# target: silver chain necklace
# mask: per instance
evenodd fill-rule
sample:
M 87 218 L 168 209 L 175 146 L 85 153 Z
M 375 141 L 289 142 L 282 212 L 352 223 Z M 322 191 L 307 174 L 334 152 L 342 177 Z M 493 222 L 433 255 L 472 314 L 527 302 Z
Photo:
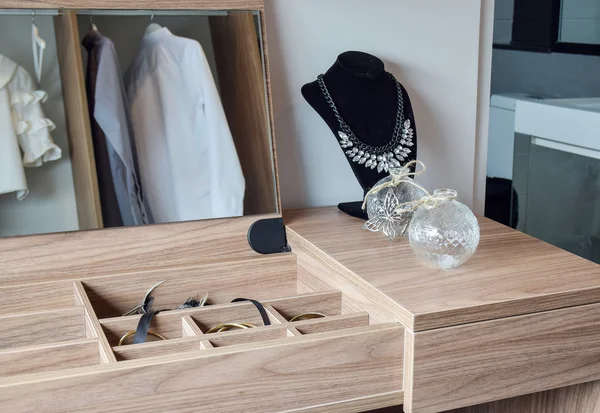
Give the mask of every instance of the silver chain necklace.
M 401 85 L 391 73 L 387 73 L 396 85 L 398 109 L 396 116 L 396 123 L 392 138 L 389 143 L 381 146 L 371 146 L 361 141 L 354 133 L 342 117 L 325 83 L 323 75 L 318 75 L 318 83 L 323 94 L 328 104 L 334 113 L 339 123 L 340 129 L 338 133 L 341 140 L 340 145 L 343 149 L 347 149 L 345 153 L 352 161 L 368 168 L 375 169 L 380 173 L 384 170 L 387 174 L 391 168 L 398 168 L 402 166 L 401 162 L 404 162 L 412 151 L 410 147 L 414 146 L 414 130 L 409 119 L 404 120 L 404 105 L 402 89 Z

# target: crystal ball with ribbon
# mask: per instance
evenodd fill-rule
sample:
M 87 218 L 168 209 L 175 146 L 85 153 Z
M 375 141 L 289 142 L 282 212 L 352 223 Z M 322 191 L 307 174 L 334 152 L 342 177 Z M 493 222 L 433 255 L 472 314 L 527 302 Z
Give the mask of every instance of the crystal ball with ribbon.
M 365 204 L 369 220 L 365 225 L 365 228 L 374 232 L 382 232 L 392 241 L 398 236 L 407 236 L 407 232 L 408 226 L 412 218 L 413 212 L 410 208 L 410 204 L 428 195 L 427 191 L 415 183 L 412 177 L 421 173 L 410 173 L 410 166 L 412 162 L 401 168 L 391 168 L 389 176 L 379 181 L 367 195 L 365 199 Z M 408 206 L 405 208 L 401 207 L 404 205 Z
M 457 191 L 449 189 L 438 189 L 429 197 L 423 199 L 416 210 L 409 227 L 409 238 L 410 244 L 415 254 L 431 266 L 447 269 L 458 267 L 471 258 L 477 249 L 480 239 L 480 230 L 477 218 L 469 208 L 456 200 Z

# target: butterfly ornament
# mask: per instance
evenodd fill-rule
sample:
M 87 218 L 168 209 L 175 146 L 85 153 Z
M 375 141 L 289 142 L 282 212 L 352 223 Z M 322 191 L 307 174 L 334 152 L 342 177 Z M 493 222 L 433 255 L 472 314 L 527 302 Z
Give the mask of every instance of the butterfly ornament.
M 392 187 L 385 196 L 382 211 L 383 212 L 365 223 L 364 228 L 372 232 L 382 232 L 392 241 L 396 238 L 399 228 L 400 230 L 400 234 L 404 234 L 407 230 L 411 218 L 411 214 L 408 214 L 400 208 L 398 208 L 400 202 Z

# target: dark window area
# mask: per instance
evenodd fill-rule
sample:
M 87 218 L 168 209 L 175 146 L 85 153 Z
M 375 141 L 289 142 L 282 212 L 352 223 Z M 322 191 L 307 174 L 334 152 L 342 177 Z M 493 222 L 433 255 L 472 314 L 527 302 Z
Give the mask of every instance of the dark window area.
M 550 49 L 557 42 L 559 37 L 560 7 L 561 0 L 515 0 L 512 37 L 512 43 L 516 45 L 529 46 L 535 46 Z

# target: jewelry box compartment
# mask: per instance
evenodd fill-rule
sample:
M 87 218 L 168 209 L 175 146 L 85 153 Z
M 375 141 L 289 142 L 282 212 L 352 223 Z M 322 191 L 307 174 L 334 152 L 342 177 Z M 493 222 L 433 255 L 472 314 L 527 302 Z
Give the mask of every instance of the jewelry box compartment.
M 0 411 L 29 412 L 43 406 L 47 412 L 84 411 L 136 412 L 189 411 L 192 406 L 209 405 L 213 412 L 249 411 L 278 412 L 293 410 L 306 411 L 327 406 L 357 406 L 364 402 L 381 407 L 402 404 L 404 327 L 396 322 L 374 322 L 358 301 L 349 310 L 345 304 L 349 299 L 338 289 L 299 293 L 297 256 L 293 252 L 214 263 L 193 265 L 20 286 L 0 288 L 0 296 L 8 299 L 0 305 L 0 319 L 10 319 L 24 328 L 21 339 L 14 339 L 10 348 L 0 350 L 0 362 L 22 367 L 0 373 Z M 142 315 L 123 315 L 140 304 L 148 290 L 161 281 L 160 286 L 153 291 L 153 309 L 166 309 L 153 317 L 146 343 L 133 344 L 132 336 Z M 190 297 L 201 298 L 207 294 L 209 299 L 204 307 L 176 309 Z M 237 298 L 257 299 L 265 309 L 270 325 L 265 325 L 258 308 L 251 302 L 230 302 Z M 0 342 L 19 328 L 0 321 Z M 68 314 L 73 320 L 67 324 L 74 333 L 52 318 L 58 314 Z M 222 324 L 247 325 L 247 328 L 219 331 Z M 43 332 L 31 335 L 31 324 Z
M 52 371 L 101 364 L 98 339 L 89 338 L 86 323 L 86 310 L 78 304 L 75 298 L 75 286 L 72 282 L 5 287 L 0 288 L 0 367 L 0 378 L 15 376 L 28 373 Z
M 130 344 L 126 342 L 119 346 L 119 341 L 129 333 L 136 330 L 141 315 L 99 320 L 104 332 L 118 360 L 127 360 L 164 354 L 185 349 L 193 350 L 228 346 L 281 339 L 290 337 L 342 330 L 357 327 L 367 327 L 369 323 L 368 313 L 341 314 L 341 292 L 325 292 L 263 301 L 271 325 L 265 326 L 257 309 L 252 303 L 239 303 L 215 305 L 193 309 L 171 311 L 158 314 L 152 319 L 150 330 L 149 341 L 143 344 Z M 249 326 L 245 328 L 217 332 L 223 325 L 234 326 Z M 291 321 L 295 317 L 304 315 L 320 317 L 319 318 Z

